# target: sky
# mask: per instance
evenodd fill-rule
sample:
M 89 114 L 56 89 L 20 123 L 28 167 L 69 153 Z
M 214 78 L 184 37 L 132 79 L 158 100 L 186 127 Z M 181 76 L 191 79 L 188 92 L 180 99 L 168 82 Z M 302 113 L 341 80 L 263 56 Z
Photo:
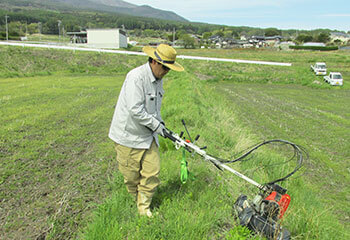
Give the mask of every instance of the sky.
M 274 27 L 280 29 L 290 29 L 309 30 L 321 28 L 327 28 L 333 30 L 350 31 L 350 0 L 251 0 L 174 0 L 170 1 L 166 0 L 126 0 L 124 1 L 138 5 L 147 5 L 164 10 L 172 11 L 192 22 L 199 22 L 232 26 L 246 26 L 264 28 Z

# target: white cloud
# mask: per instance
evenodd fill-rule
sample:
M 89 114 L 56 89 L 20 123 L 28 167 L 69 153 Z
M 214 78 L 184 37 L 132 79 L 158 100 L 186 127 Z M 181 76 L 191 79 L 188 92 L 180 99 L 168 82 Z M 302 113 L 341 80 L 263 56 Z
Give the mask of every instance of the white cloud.
M 327 17 L 350 17 L 350 14 L 325 14 L 322 16 Z

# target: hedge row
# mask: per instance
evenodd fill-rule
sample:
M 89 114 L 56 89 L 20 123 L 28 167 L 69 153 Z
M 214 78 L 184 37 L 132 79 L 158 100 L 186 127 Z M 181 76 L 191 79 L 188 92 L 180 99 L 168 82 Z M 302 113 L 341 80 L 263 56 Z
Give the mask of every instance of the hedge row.
M 338 46 L 289 46 L 290 49 L 301 50 L 314 50 L 325 51 L 329 51 L 338 50 Z
M 17 40 L 15 41 L 21 40 L 21 37 L 15 36 L 10 36 L 9 35 L 8 40 Z M 7 40 L 7 38 L 5 37 L 0 36 L 0 40 Z
M 21 36 L 18 35 L 18 33 L 10 33 L 8 37 L 9 40 L 21 40 Z M 6 32 L 2 31 L 2 33 L 0 30 L 0 40 L 6 40 Z

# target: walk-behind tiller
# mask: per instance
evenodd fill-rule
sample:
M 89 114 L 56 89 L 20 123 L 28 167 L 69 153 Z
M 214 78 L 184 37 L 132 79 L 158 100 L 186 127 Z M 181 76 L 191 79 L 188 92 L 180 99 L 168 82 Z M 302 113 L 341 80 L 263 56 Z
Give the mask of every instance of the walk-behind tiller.
M 197 153 L 206 160 L 214 164 L 218 169 L 222 170 L 224 169 L 234 174 L 260 189 L 260 191 L 253 200 L 249 200 L 246 195 L 240 195 L 234 204 L 234 208 L 236 211 L 241 225 L 246 226 L 251 230 L 259 234 L 261 234 L 271 239 L 285 240 L 290 239 L 290 235 L 289 231 L 282 227 L 280 224 L 282 218 L 289 205 L 291 198 L 286 192 L 287 190 L 276 183 L 286 179 L 300 169 L 303 161 L 303 154 L 307 153 L 302 148 L 293 143 L 283 140 L 271 140 L 258 144 L 241 156 L 233 160 L 225 160 L 209 155 L 204 150 L 206 147 L 201 148 L 194 144 L 198 140 L 199 136 L 198 134 L 193 142 L 188 132 L 184 121 L 182 121 L 190 140 L 183 138 L 183 132 L 179 135 L 173 132 L 168 129 L 164 130 L 164 137 L 169 139 L 174 142 L 176 149 L 180 149 L 182 147 L 189 152 L 193 154 Z M 260 184 L 251 179 L 226 165 L 225 163 L 233 163 L 241 160 L 263 145 L 276 142 L 291 145 L 294 149 L 294 157 L 297 157 L 297 165 L 294 170 L 284 177 L 268 183 Z

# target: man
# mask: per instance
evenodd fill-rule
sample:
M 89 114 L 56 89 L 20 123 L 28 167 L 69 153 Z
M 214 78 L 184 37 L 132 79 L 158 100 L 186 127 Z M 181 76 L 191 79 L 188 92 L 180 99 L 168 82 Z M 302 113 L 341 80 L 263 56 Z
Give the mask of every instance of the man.
M 125 183 L 128 191 L 136 200 L 139 214 L 151 217 L 150 205 L 156 189 L 160 182 L 158 177 L 160 169 L 160 164 L 158 134 L 163 136 L 164 124 L 160 114 L 161 104 L 164 92 L 162 78 L 168 73 L 170 69 L 177 71 L 183 71 L 184 69 L 181 65 L 175 62 L 176 58 L 176 50 L 167 44 L 160 44 L 156 49 L 147 46 L 142 49 L 149 57 L 149 62 L 130 71 L 127 75 L 119 96 L 112 121 L 109 133 L 109 137 L 116 143 L 115 147 L 119 171 L 123 174 Z

